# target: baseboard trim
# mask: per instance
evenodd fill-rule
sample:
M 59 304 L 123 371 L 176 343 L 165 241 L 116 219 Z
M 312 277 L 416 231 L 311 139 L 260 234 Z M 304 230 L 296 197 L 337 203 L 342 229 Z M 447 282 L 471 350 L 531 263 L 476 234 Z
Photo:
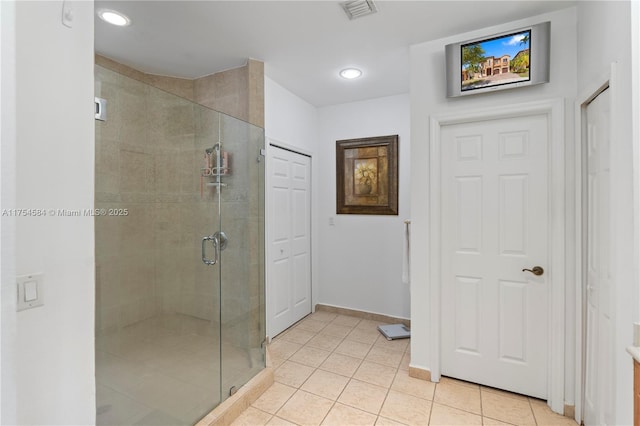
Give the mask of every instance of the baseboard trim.
M 315 304 L 315 310 L 344 315 L 347 315 L 388 324 L 394 324 L 401 323 L 410 328 L 411 326 L 411 320 L 402 318 L 395 317 L 383 314 L 374 313 L 342 307 L 322 304 Z
M 420 380 L 431 381 L 431 374 L 430 370 L 416 367 L 409 366 L 409 376 L 413 378 L 420 379 Z
M 575 419 L 575 405 L 569 405 L 565 404 L 564 407 L 564 416 L 573 419 Z

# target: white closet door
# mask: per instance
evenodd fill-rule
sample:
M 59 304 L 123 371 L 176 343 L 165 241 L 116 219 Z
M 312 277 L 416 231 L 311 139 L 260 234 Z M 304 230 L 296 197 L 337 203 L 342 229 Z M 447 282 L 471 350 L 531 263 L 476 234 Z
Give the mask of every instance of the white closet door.
M 586 332 L 584 419 L 585 425 L 602 425 L 611 424 L 612 416 L 612 400 L 613 390 L 612 386 L 611 323 L 610 298 L 611 284 L 610 261 L 611 257 L 610 250 L 611 227 L 609 210 L 610 204 L 609 194 L 610 190 L 609 131 L 610 104 L 609 91 L 605 90 L 587 106 L 587 207 L 587 247 Z
M 269 276 L 267 301 L 268 333 L 272 338 L 311 312 L 311 159 L 307 156 L 271 145 L 268 172 L 270 176 L 270 183 L 268 204 L 269 218 L 269 241 L 268 248 Z

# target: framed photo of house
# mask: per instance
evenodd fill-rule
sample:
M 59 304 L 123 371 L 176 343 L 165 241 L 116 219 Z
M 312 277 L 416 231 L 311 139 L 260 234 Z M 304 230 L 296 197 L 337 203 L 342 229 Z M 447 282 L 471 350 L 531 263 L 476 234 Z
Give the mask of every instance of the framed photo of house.
M 337 214 L 398 215 L 398 135 L 343 140 L 336 141 L 336 174 Z

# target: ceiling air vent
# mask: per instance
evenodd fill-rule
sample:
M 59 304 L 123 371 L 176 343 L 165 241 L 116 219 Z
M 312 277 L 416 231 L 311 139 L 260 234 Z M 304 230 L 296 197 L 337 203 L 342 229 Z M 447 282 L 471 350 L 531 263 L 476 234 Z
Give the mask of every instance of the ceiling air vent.
M 349 18 L 351 20 L 372 14 L 377 12 L 377 9 L 373 1 L 374 0 L 349 0 L 340 4 Z

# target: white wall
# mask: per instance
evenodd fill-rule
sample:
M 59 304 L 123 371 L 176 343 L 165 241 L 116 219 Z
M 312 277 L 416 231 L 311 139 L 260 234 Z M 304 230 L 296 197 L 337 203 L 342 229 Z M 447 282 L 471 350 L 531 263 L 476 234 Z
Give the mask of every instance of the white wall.
M 347 104 L 325 107 L 318 109 L 293 94 L 268 77 L 265 77 L 265 132 L 267 140 L 312 156 L 312 295 L 314 305 L 319 303 L 406 318 L 410 318 L 409 303 L 409 286 L 401 284 L 404 219 L 409 218 L 409 95 L 394 96 Z M 336 215 L 335 162 L 335 140 L 399 134 L 399 216 Z M 329 218 L 333 218 L 335 225 L 329 226 Z
M 15 371 L 16 315 L 15 258 L 15 218 L 3 215 L 0 220 L 0 326 L 0 424 L 16 424 L 16 397 L 15 392 L 16 380 Z M 2 172 L 0 176 L 0 210 L 15 208 L 15 151 L 16 147 L 15 82 L 15 1 L 1 1 L 0 6 L 0 115 L 0 160 Z
M 312 173 L 311 204 L 312 215 L 311 222 L 311 240 L 312 262 L 311 268 L 312 294 L 312 302 L 314 306 L 318 301 L 319 288 L 318 283 L 318 270 L 317 266 L 319 262 L 318 235 L 316 208 L 318 204 L 318 187 L 322 181 L 319 174 L 317 140 L 318 142 L 318 124 L 317 109 L 312 105 L 292 93 L 265 75 L 265 137 L 268 152 L 270 143 L 310 156 Z M 270 265 L 266 264 L 266 273 L 267 334 L 273 338 L 269 320 L 271 296 L 269 277 L 269 271 Z M 270 187 L 269 170 L 267 170 L 266 182 L 267 196 L 269 196 L 268 188 Z M 266 245 L 269 240 L 269 229 L 267 225 L 266 234 Z M 269 223 L 268 211 L 265 222 Z M 268 66 L 264 67 L 268 70 Z
M 616 62 L 617 74 L 612 76 L 614 80 L 612 99 L 613 121 L 611 125 L 615 132 L 611 145 L 611 220 L 614 225 L 611 244 L 612 260 L 612 295 L 611 299 L 613 351 L 614 355 L 613 378 L 614 388 L 611 400 L 615 402 L 613 424 L 633 424 L 633 372 L 631 359 L 624 349 L 633 342 L 633 321 L 638 319 L 638 306 L 634 302 L 638 289 L 638 282 L 635 275 L 637 260 L 634 256 L 634 228 L 633 133 L 633 122 L 639 117 L 632 115 L 631 18 L 631 5 L 629 1 L 599 2 L 578 2 L 578 91 L 585 90 L 599 80 L 604 74 L 609 72 L 612 62 Z M 637 74 L 633 79 L 636 85 L 638 81 Z
M 566 149 L 567 202 L 566 206 L 567 224 L 566 240 L 568 245 L 574 239 L 573 230 L 574 208 L 572 186 L 574 173 L 573 154 L 573 101 L 576 95 L 577 58 L 576 53 L 576 11 L 572 8 L 556 12 L 412 46 L 410 51 L 411 63 L 411 169 L 412 249 L 411 302 L 412 324 L 412 367 L 430 370 L 432 345 L 429 330 L 430 319 L 429 242 L 429 172 L 428 168 L 430 139 L 429 132 L 429 117 L 433 115 L 536 100 L 561 98 L 565 99 Z M 447 44 L 510 30 L 544 21 L 551 21 L 551 71 L 550 82 L 543 85 L 452 99 L 445 98 L 445 81 L 444 48 Z M 575 259 L 569 255 L 567 261 L 566 319 L 567 323 L 566 336 L 574 336 L 575 318 L 575 292 L 573 274 Z M 574 405 L 574 345 L 568 341 L 565 354 L 565 404 Z M 567 246 L 567 254 L 572 250 Z
M 93 2 L 65 2 L 74 6 L 73 29 L 61 25 L 62 1 L 16 2 L 16 82 L 17 103 L 16 206 L 25 209 L 77 209 L 92 208 L 94 201 L 93 34 Z M 94 345 L 94 226 L 92 217 L 25 217 L 17 218 L 16 274 L 44 273 L 44 306 L 17 313 L 17 419 L 19 424 L 91 424 L 95 422 Z
M 409 133 L 409 95 L 400 95 L 319 108 L 319 154 L 318 165 L 321 169 L 319 186 L 319 203 L 316 209 L 319 233 L 319 280 L 320 288 L 319 303 L 406 318 L 410 318 L 409 301 L 409 286 L 402 283 L 402 258 L 404 231 L 404 220 L 410 218 L 409 197 L 410 142 Z M 361 215 L 336 215 L 336 162 L 335 153 L 337 140 L 399 134 L 399 216 Z M 336 225 L 328 224 L 331 217 Z
M 640 118 L 640 74 L 640 1 L 634 0 L 631 4 L 631 70 L 630 76 L 632 89 L 631 93 L 632 99 L 631 119 L 632 117 L 633 171 L 633 190 L 634 206 L 633 210 L 634 224 L 633 242 L 634 246 L 633 256 L 634 262 L 634 302 L 633 318 L 635 322 L 640 322 Z M 628 384 L 624 382 L 622 392 L 626 391 Z M 627 398 L 626 404 L 630 403 Z M 625 335 L 622 339 L 626 339 Z
M 278 84 L 267 76 L 265 76 L 265 134 L 267 138 L 286 144 L 308 154 L 313 154 L 317 152 L 318 130 L 317 109 L 312 105 L 292 93 Z
M 635 232 L 634 238 L 635 282 L 640 282 L 640 120 L 636 119 L 633 122 L 633 127 L 632 142 L 634 146 L 634 152 L 633 156 L 634 162 L 633 167 L 634 175 L 633 179 L 634 185 L 634 214 L 635 222 L 634 226 Z M 632 113 L 632 117 L 640 117 L 640 1 L 633 1 L 631 4 L 631 18 L 632 22 L 631 26 L 632 54 L 632 94 L 633 100 Z M 636 309 L 634 318 L 637 323 L 640 319 L 640 284 L 635 290 Z

